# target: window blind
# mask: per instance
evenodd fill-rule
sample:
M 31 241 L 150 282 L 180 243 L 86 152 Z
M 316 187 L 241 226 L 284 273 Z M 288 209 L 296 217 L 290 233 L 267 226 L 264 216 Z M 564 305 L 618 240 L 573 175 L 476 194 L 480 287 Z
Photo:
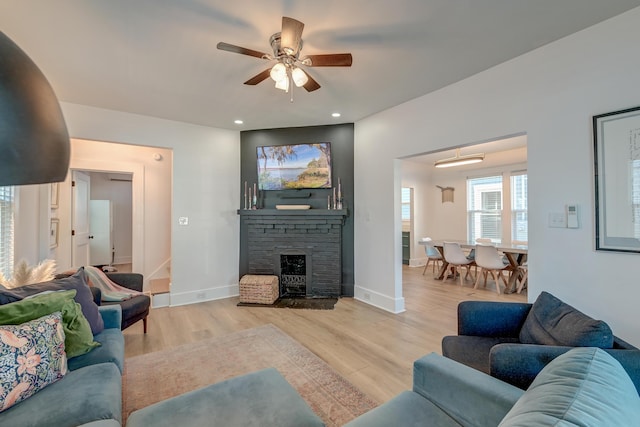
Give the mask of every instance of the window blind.
M 411 189 L 404 187 L 401 190 L 401 197 L 402 219 L 404 221 L 409 221 L 411 218 Z
M 524 243 L 528 242 L 528 183 L 526 171 L 520 173 L 511 175 L 511 225 L 512 241 L 515 243 Z
M 502 175 L 477 178 L 467 178 L 467 184 L 468 240 L 473 241 L 479 238 L 490 238 L 496 241 L 501 241 L 502 237 Z
M 10 186 L 0 187 L 0 270 L 6 278 L 12 275 L 14 263 L 14 208 L 15 192 L 14 187 Z

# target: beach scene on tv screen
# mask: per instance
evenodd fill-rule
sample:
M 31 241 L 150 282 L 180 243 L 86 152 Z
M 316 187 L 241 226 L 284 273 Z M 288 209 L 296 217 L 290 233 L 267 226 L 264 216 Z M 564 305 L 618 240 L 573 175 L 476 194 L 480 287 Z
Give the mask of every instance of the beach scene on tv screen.
M 315 188 L 331 188 L 331 162 L 330 143 L 315 143 L 273 146 L 257 146 L 258 186 L 260 190 L 273 190 Z

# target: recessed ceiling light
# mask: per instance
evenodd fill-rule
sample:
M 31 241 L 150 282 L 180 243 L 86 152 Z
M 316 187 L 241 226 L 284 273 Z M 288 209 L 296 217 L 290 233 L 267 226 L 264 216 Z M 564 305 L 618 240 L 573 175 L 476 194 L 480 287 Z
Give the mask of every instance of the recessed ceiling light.
M 341 116 L 341 114 L 337 112 L 333 113 L 332 112 L 332 117 L 336 118 Z
M 244 123 L 243 122 L 243 121 L 238 119 L 234 121 L 234 123 L 239 125 Z

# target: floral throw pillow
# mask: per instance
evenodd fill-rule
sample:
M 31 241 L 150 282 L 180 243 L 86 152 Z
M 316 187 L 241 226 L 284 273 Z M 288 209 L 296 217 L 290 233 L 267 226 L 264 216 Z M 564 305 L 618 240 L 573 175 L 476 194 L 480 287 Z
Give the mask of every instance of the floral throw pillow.
M 65 337 L 62 325 L 62 312 L 53 313 L 19 325 L 8 325 L 0 326 L 0 412 L 31 396 L 48 385 L 53 383 L 62 378 L 67 372 L 67 362 L 64 344 Z

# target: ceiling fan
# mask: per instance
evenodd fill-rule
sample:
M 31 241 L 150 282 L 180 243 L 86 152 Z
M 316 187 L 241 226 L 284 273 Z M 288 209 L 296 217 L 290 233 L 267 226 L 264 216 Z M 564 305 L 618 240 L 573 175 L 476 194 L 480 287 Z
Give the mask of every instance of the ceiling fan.
M 217 48 L 221 50 L 251 56 L 270 61 L 277 61 L 275 65 L 244 82 L 247 85 L 255 85 L 270 77 L 276 82 L 275 87 L 288 92 L 292 83 L 299 87 L 304 87 L 309 93 L 322 87 L 300 66 L 311 67 L 348 67 L 352 65 L 352 55 L 348 53 L 311 55 L 299 56 L 303 45 L 302 35 L 304 24 L 292 18 L 282 17 L 282 30 L 270 36 L 270 43 L 273 54 L 265 53 L 221 42 L 217 44 Z

